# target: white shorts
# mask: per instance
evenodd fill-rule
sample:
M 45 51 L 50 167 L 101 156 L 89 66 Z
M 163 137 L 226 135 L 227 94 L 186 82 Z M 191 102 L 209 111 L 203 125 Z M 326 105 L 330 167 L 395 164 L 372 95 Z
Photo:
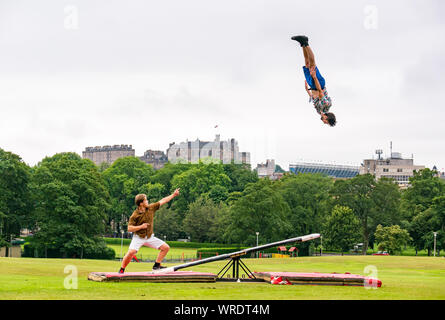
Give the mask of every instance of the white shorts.
M 131 242 L 129 248 L 130 249 L 138 251 L 143 246 L 152 247 L 150 248 L 159 249 L 165 242 L 153 236 L 155 235 L 153 233 L 150 238 L 144 237 L 146 238 L 142 238 L 136 234 L 133 234 L 133 237 Z

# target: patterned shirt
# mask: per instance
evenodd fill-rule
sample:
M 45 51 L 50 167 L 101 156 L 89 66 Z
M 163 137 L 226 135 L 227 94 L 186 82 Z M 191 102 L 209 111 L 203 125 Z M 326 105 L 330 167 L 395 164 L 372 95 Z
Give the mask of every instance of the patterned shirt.
M 324 95 L 321 99 L 318 97 L 312 99 L 312 101 L 317 112 L 318 113 L 321 115 L 321 113 L 327 113 L 332 105 L 332 103 L 331 99 L 328 95 L 326 88 L 324 88 L 323 91 L 323 95 Z

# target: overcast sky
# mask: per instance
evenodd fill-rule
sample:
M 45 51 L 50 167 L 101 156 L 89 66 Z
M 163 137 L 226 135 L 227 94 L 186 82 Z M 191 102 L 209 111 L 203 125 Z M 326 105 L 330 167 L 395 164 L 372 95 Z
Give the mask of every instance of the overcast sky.
M 251 0 L 175 0 L 161 1 L 139 0 L 118 1 L 104 0 L 0 0 L 0 148 L 18 154 L 28 165 L 35 165 L 46 156 L 71 151 L 80 154 L 88 146 L 131 144 L 139 157 L 148 149 L 167 151 L 169 143 L 196 140 L 212 141 L 217 133 L 224 140 L 236 138 L 241 151 L 251 152 L 252 166 L 272 158 L 286 170 L 295 161 L 312 161 L 359 166 L 364 158 L 373 158 L 375 149 L 383 149 L 385 156 L 389 156 L 390 140 L 394 150 L 409 158 L 413 155 L 415 165 L 445 167 L 445 101 L 444 97 L 445 45 L 445 1 L 415 1 L 345 0 L 341 1 Z M 304 86 L 302 49 L 289 37 L 306 33 L 333 103 L 331 110 L 337 117 L 338 125 L 332 128 L 323 124 L 308 99 Z

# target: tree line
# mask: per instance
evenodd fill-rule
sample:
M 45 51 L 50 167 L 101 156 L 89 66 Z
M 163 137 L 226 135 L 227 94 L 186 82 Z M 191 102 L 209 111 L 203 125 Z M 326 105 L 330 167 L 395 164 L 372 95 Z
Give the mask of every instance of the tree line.
M 334 250 L 346 252 L 359 242 L 363 243 L 363 254 L 370 246 L 396 253 L 405 245 L 411 245 L 417 250 L 432 250 L 436 231 L 436 249 L 441 250 L 445 245 L 445 184 L 434 171 L 427 169 L 416 172 L 410 180 L 411 187 L 401 191 L 394 180 L 383 178 L 377 181 L 372 175 L 359 175 L 349 180 L 335 180 L 322 174 L 297 174 L 287 173 L 279 180 L 260 179 L 248 165 L 215 163 L 209 160 L 194 164 L 185 163 L 169 164 L 157 170 L 135 157 L 120 158 L 111 165 L 103 164 L 98 166 L 74 153 L 61 153 L 46 158 L 31 168 L 17 155 L 0 149 L 0 247 L 9 246 L 12 238 L 18 236 L 21 229 L 26 228 L 34 232 L 27 255 L 91 258 L 109 257 L 113 254 L 103 241 L 103 235 L 120 235 L 121 230 L 126 230 L 129 217 L 135 209 L 134 198 L 137 193 L 146 193 L 150 202 L 155 202 L 172 193 L 174 189 L 181 188 L 181 195 L 156 212 L 154 230 L 157 237 L 173 240 L 189 237 L 191 241 L 233 244 L 247 246 L 256 245 L 258 231 L 260 243 L 267 243 L 310 233 L 322 233 L 324 250 Z

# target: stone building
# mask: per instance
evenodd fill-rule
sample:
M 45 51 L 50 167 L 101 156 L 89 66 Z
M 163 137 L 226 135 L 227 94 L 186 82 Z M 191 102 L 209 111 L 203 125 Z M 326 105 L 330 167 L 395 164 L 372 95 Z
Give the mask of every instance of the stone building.
M 271 177 L 274 175 L 275 171 L 275 160 L 271 159 L 272 160 L 267 159 L 266 162 L 266 164 L 262 163 L 261 164 L 257 164 L 257 169 L 256 167 L 258 177 L 261 178 L 267 177 Z
M 172 163 L 184 162 L 193 163 L 198 163 L 200 160 L 205 159 L 220 161 L 224 164 L 228 164 L 232 162 L 236 164 L 250 164 L 250 152 L 239 152 L 238 142 L 233 138 L 226 141 L 220 141 L 220 135 L 217 134 L 214 141 L 201 141 L 199 140 L 182 142 L 178 144 L 174 143 L 170 143 L 167 153 L 168 160 Z
M 105 146 L 87 147 L 82 153 L 82 157 L 85 159 L 89 159 L 93 161 L 97 166 L 104 162 L 110 164 L 110 165 L 116 160 L 123 157 L 135 156 L 135 151 L 132 147 L 132 145 L 114 145 L 112 146 Z
M 161 169 L 168 161 L 168 158 L 166 154 L 162 151 L 146 150 L 148 151 L 145 151 L 143 156 L 139 157 L 140 160 L 146 163 L 151 165 L 155 170 Z

